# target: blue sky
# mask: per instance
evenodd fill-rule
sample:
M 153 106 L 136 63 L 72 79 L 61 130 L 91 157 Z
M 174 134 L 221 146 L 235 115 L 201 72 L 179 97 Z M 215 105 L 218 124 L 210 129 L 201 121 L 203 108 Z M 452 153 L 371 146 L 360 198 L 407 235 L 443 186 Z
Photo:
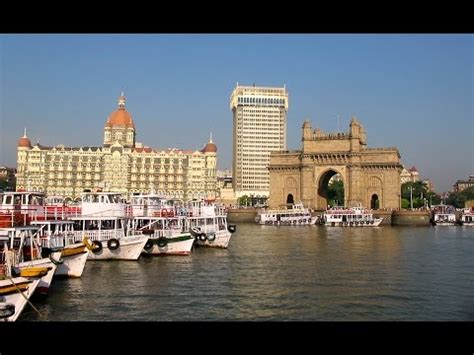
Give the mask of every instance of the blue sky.
M 16 166 L 16 143 L 26 125 L 33 144 L 39 139 L 42 145 L 66 144 L 72 146 L 101 145 L 104 124 L 108 116 L 116 107 L 120 91 L 124 89 L 127 99 L 127 108 L 134 118 L 138 133 L 136 140 L 154 148 L 202 149 L 211 131 L 218 148 L 218 165 L 220 169 L 230 168 L 232 163 L 232 115 L 229 108 L 229 97 L 237 82 L 242 85 L 286 86 L 290 95 L 288 119 L 288 149 L 299 149 L 301 145 L 301 127 L 304 119 L 310 119 L 314 128 L 319 127 L 326 131 L 347 130 L 351 115 L 356 115 L 366 129 L 369 147 L 397 146 L 405 166 L 416 165 L 422 177 L 431 178 L 438 192 L 446 191 L 459 179 L 465 179 L 474 172 L 473 61 L 474 57 L 473 36 L 466 34 L 452 35 L 322 34 L 221 34 L 162 34 L 70 35 L 0 35 L 0 165 Z

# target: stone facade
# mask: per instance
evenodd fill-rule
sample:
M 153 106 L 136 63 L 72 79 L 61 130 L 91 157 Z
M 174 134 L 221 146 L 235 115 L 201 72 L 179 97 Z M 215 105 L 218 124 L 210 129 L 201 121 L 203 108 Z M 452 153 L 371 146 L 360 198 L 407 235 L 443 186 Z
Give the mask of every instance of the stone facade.
M 460 192 L 466 189 L 474 186 L 474 175 L 470 175 L 468 180 L 459 180 L 455 183 L 454 187 L 454 191 L 456 192 Z
M 202 150 L 154 149 L 135 142 L 135 125 L 131 116 L 125 109 L 125 96 L 121 95 L 118 109 L 111 114 L 105 124 L 103 146 L 95 147 L 67 147 L 63 145 L 48 147 L 37 144 L 33 146 L 25 133 L 18 142 L 17 161 L 17 190 L 41 191 L 49 195 L 61 195 L 68 199 L 77 200 L 85 189 L 121 192 L 127 197 L 134 193 L 147 193 L 154 192 L 164 196 L 185 199 L 215 197 L 217 188 L 217 147 L 212 141 L 212 137 Z
M 327 209 L 327 188 L 330 178 L 336 174 L 340 174 L 344 185 L 344 206 L 354 206 L 361 205 L 365 207 L 374 206 L 377 199 L 379 208 L 400 208 L 400 175 L 402 168 L 400 161 L 400 155 L 397 148 L 368 148 L 365 129 L 355 117 L 351 120 L 349 132 L 329 133 L 324 133 L 319 129 L 312 130 L 310 122 L 305 121 L 302 128 L 302 150 L 272 152 L 269 166 L 270 180 L 270 196 L 268 201 L 269 207 L 277 207 L 293 201 L 297 202 L 301 201 L 305 206 L 319 210 Z

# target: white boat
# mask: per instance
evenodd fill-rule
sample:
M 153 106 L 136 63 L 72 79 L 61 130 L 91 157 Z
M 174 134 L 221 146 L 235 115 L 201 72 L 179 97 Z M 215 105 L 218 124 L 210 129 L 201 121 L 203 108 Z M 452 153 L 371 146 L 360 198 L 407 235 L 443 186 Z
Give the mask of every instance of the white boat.
M 55 276 L 74 277 L 81 277 L 88 257 L 88 251 L 86 245 L 82 242 L 78 243 L 74 242 L 74 221 L 65 221 L 53 220 L 51 221 L 33 221 L 32 225 L 39 227 L 38 233 L 41 244 L 43 256 L 48 256 L 57 266 Z
M 178 210 L 178 206 L 170 202 L 172 201 L 153 194 L 151 195 L 136 195 L 131 197 L 133 218 L 130 223 L 129 233 L 136 233 L 148 235 L 149 239 L 145 245 L 144 252 L 153 255 L 190 255 L 194 242 L 194 237 L 189 233 L 184 231 L 184 215 L 180 216 Z
M 318 219 L 317 217 L 312 217 L 311 213 L 309 209 L 304 207 L 302 203 L 292 204 L 291 208 L 282 209 L 278 209 L 260 210 L 257 215 L 255 219 L 257 223 L 264 225 L 300 226 L 307 225 L 314 225 Z
M 0 322 L 12 322 L 16 321 L 22 312 L 29 300 L 35 292 L 36 289 L 40 281 L 39 279 L 30 279 L 22 277 L 9 277 L 3 280 L 0 280 Z
M 7 244 L 3 244 L 9 248 L 4 253 L 11 267 L 13 276 L 28 276 L 34 278 L 39 278 L 39 284 L 37 287 L 36 293 L 47 295 L 57 266 L 48 258 L 41 257 L 41 248 L 38 236 L 38 227 L 32 226 L 18 226 L 20 227 L 0 228 L 0 239 L 7 240 Z
M 474 226 L 474 207 L 470 207 L 472 208 L 464 208 L 461 213 L 460 222 L 461 225 L 466 226 Z
M 372 211 L 359 206 L 357 207 L 336 207 L 338 206 L 330 208 L 323 213 L 322 223 L 326 226 L 337 227 L 376 227 L 380 225 L 383 219 L 384 218 L 375 218 Z
M 456 217 L 455 210 L 454 206 L 446 205 L 436 205 L 432 206 L 432 224 L 436 226 L 441 226 L 456 225 Z
M 70 218 L 74 223 L 74 230 L 69 233 L 75 244 L 84 241 L 89 250 L 88 253 L 88 259 L 97 260 L 109 260 L 113 259 L 124 260 L 137 260 L 139 257 L 148 239 L 147 235 L 135 233 L 135 234 L 126 235 L 126 219 L 118 217 L 90 217 L 85 216 Z
M 223 207 L 215 205 L 212 201 L 190 201 L 187 207 L 187 211 L 185 221 L 185 229 L 190 231 L 190 232 L 195 238 L 195 244 L 201 246 L 209 247 L 226 248 L 228 247 L 232 234 L 236 231 L 236 226 L 227 223 L 227 216 Z
M 129 207 L 124 200 L 120 193 L 112 192 L 85 192 L 81 194 L 81 217 L 125 217 L 131 213 Z

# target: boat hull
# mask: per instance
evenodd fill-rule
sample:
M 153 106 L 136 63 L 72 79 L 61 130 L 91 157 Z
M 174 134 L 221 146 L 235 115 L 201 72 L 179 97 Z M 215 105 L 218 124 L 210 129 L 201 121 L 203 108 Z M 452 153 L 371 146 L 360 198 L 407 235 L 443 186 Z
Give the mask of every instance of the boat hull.
M 14 314 L 8 317 L 0 319 L 0 321 L 11 322 L 16 321 L 22 312 L 26 305 L 28 301 L 32 296 L 35 292 L 40 281 L 39 279 L 33 280 L 29 280 L 25 278 L 19 277 L 14 277 L 11 279 L 15 284 L 17 283 L 28 282 L 28 286 L 22 292 L 22 294 L 17 291 L 12 293 L 0 296 L 0 301 L 3 302 L 13 304 L 15 308 Z M 0 280 L 0 286 L 8 283 L 13 285 L 9 279 L 7 280 Z
M 166 238 L 166 245 L 162 246 L 158 245 L 158 239 L 148 239 L 153 241 L 153 247 L 148 250 L 143 249 L 146 254 L 155 255 L 190 255 L 194 242 L 194 238 L 190 234 L 185 236 L 178 236 L 170 238 Z
M 58 264 L 56 269 L 55 276 L 66 277 L 81 277 L 88 257 L 88 253 L 84 245 L 81 252 L 73 254 L 68 254 L 64 255 L 64 250 L 59 252 L 53 252 L 50 256 L 56 260 L 62 260 L 62 263 Z
M 197 236 L 195 237 L 196 241 L 195 240 L 196 245 L 204 247 L 227 248 L 228 248 L 229 243 L 232 235 L 233 234 L 226 230 L 220 230 L 220 231 L 213 233 L 209 233 L 203 237 L 201 234 L 201 236 Z M 211 234 L 215 235 L 215 239 L 213 240 L 209 240 L 213 238 L 209 238 L 209 234 Z
M 138 260 L 143 249 L 149 237 L 144 235 L 140 235 L 138 236 L 132 236 L 119 239 L 120 246 L 115 250 L 111 250 L 108 246 L 107 240 L 102 240 L 102 249 L 97 252 L 90 250 L 88 252 L 88 259 L 93 260 Z
M 48 294 L 50 286 L 52 282 L 53 277 L 57 267 L 49 258 L 41 258 L 43 259 L 38 259 L 19 263 L 15 268 L 15 270 L 18 274 L 22 269 L 26 269 L 29 267 L 46 267 L 49 269 L 45 275 L 41 276 L 40 281 L 38 285 L 36 290 L 36 294 L 38 294 L 46 296 Z

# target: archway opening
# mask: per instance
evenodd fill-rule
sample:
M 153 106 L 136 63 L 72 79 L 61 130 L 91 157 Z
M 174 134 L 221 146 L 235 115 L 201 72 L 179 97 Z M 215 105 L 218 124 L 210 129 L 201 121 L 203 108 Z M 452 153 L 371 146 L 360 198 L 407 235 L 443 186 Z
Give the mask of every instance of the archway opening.
M 373 194 L 371 198 L 371 209 L 379 209 L 379 199 L 377 194 Z
M 290 204 L 294 204 L 294 198 L 292 194 L 288 194 L 286 201 L 287 205 Z
M 333 170 L 329 170 L 320 177 L 319 184 L 317 193 L 318 197 L 318 209 L 325 209 L 329 207 L 338 206 L 345 206 L 344 191 L 344 184 L 342 178 L 342 176 Z

